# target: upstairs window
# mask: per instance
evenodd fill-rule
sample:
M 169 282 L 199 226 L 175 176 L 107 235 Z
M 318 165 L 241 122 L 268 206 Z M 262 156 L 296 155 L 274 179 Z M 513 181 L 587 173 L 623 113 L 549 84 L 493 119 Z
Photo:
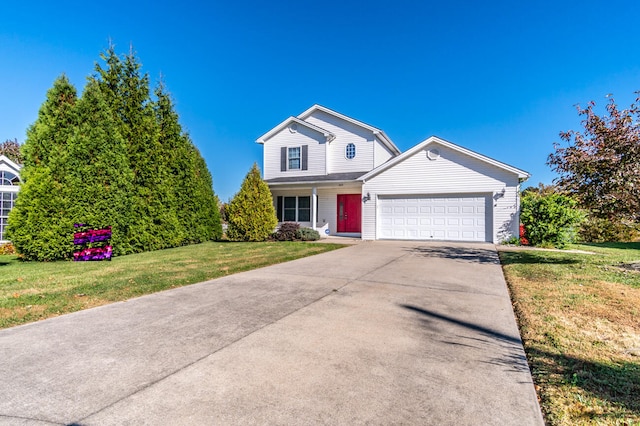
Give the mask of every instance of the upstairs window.
M 14 174 L 10 172 L 6 171 L 0 171 L 0 186 L 10 186 L 19 185 L 19 177 Z
M 301 152 L 300 147 L 296 147 L 292 148 L 288 148 L 288 169 L 291 170 L 299 170 L 301 167 Z
M 350 143 L 346 145 L 345 152 L 345 157 L 348 159 L 353 159 L 356 155 L 356 148 L 355 144 L 351 143 Z

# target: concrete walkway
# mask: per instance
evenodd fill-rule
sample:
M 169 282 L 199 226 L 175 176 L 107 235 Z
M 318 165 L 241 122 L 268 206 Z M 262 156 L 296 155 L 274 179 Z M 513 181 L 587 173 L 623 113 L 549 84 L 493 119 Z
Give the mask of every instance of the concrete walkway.
M 87 425 L 370 424 L 543 425 L 542 420 L 495 248 L 491 245 L 402 242 L 367 242 L 332 252 L 9 329 L 0 331 L 0 424 L 23 425 Z

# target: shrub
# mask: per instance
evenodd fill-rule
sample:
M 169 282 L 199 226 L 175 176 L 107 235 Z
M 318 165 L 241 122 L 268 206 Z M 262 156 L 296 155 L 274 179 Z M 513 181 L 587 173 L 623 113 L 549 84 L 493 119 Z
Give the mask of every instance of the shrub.
M 320 239 L 320 235 L 318 231 L 310 228 L 300 228 L 298 232 L 299 238 L 303 241 L 315 241 L 319 239 Z
M 561 249 L 567 244 L 575 241 L 577 228 L 584 218 L 584 213 L 577 208 L 577 202 L 568 196 L 556 193 L 542 194 L 528 192 L 523 194 L 521 201 L 521 221 L 526 231 L 526 237 L 531 245 L 538 246 L 553 246 Z
M 276 232 L 272 236 L 273 239 L 279 241 L 294 241 L 300 238 L 299 237 L 300 225 L 295 222 L 283 222 L 280 226 Z
M 9 243 L 0 244 L 0 255 L 11 255 L 16 254 L 16 253 L 15 249 L 11 242 L 7 242 Z
M 582 224 L 579 230 L 579 240 L 586 242 L 613 242 L 611 241 L 628 242 L 637 241 L 640 237 L 640 225 L 636 223 L 630 224 L 626 224 L 618 221 L 592 217 L 588 217 Z
M 257 164 L 254 165 L 245 178 L 239 191 L 228 205 L 226 211 L 228 224 L 227 233 L 228 239 L 242 241 L 264 241 L 272 234 L 277 222 L 272 196 L 268 186 L 261 177 Z

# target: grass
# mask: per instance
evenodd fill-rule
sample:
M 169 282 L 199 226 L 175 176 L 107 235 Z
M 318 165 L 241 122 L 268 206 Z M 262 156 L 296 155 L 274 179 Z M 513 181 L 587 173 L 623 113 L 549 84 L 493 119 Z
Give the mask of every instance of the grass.
M 5 328 L 151 293 L 198 282 L 337 249 L 344 246 L 335 244 L 314 244 L 298 242 L 232 243 L 226 242 L 209 242 L 201 244 L 114 258 L 111 262 L 71 262 L 67 261 L 43 263 L 19 261 L 16 256 L 0 256 L 0 328 Z
M 573 246 L 572 248 L 594 252 L 589 254 L 543 251 L 501 251 L 500 256 L 509 287 L 528 359 L 546 422 L 551 425 L 640 425 L 640 272 L 631 271 L 618 267 L 623 263 L 640 261 L 640 243 L 617 243 Z

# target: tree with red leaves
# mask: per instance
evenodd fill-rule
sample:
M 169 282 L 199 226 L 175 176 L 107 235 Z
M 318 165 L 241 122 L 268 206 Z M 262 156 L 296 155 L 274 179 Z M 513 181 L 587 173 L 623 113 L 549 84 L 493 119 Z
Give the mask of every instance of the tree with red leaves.
M 640 215 L 640 96 L 635 100 L 628 109 L 620 110 L 610 95 L 604 116 L 599 116 L 594 110 L 596 104 L 592 100 L 586 108 L 577 107 L 578 114 L 585 117 L 582 123 L 584 132 L 573 131 L 561 132 L 559 137 L 569 145 L 564 147 L 559 144 L 554 144 L 555 152 L 550 155 L 547 164 L 560 175 L 555 182 L 560 189 L 575 196 L 583 207 L 588 209 L 593 217 L 619 222 L 639 222 Z
M 23 164 L 23 157 L 20 150 L 20 146 L 17 140 L 7 140 L 4 142 L 0 143 L 0 154 L 5 156 L 14 162 L 21 165 Z

